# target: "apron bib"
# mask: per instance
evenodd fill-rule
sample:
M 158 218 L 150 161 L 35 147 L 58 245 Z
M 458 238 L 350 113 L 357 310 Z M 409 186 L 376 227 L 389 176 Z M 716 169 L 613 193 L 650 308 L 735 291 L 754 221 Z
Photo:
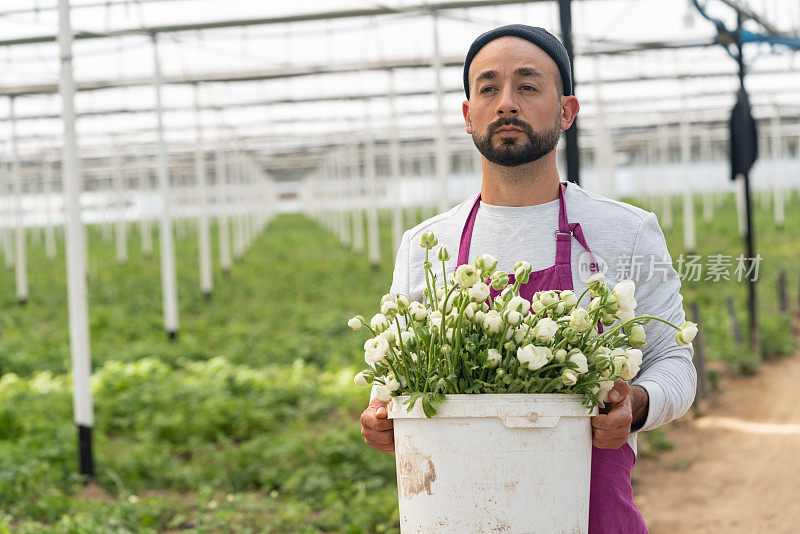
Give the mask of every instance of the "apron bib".
M 589 534 L 646 534 L 647 530 L 641 514 L 633 501 L 631 482 L 631 471 L 635 462 L 635 455 L 629 444 L 625 443 L 620 449 L 599 449 L 592 446 L 589 516 Z M 564 191 L 565 183 L 559 183 L 559 207 L 558 230 L 555 235 L 557 243 L 555 265 L 532 273 L 528 282 L 520 286 L 520 296 L 528 300 L 538 291 L 573 289 L 571 262 L 571 240 L 573 236 L 592 257 L 591 271 L 595 272 L 597 263 L 586 241 L 579 223 L 568 223 Z M 479 193 L 472 207 L 463 229 L 459 247 L 457 266 L 468 263 L 470 243 L 477 213 L 482 198 Z M 494 298 L 500 291 L 490 289 L 490 298 Z M 510 283 L 514 284 L 515 276 L 509 272 Z

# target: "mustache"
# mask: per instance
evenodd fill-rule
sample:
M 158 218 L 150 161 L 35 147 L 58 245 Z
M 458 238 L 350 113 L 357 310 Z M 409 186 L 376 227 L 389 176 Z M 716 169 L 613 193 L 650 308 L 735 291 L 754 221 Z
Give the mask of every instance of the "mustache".
M 515 117 L 509 117 L 507 118 L 500 118 L 490 124 L 488 129 L 490 133 L 494 133 L 498 129 L 505 126 L 514 126 L 520 129 L 529 134 L 532 132 L 531 126 L 527 123 Z

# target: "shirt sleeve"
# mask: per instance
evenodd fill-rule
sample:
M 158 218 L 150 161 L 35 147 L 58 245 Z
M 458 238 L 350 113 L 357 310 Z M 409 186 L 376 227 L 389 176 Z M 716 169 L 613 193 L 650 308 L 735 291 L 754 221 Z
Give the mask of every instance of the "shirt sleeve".
M 397 252 L 391 287 L 389 292 L 395 295 L 402 294 L 409 296 L 410 279 L 409 264 L 409 233 L 407 230 L 403 235 Z M 370 396 L 370 400 L 375 397 L 377 384 L 373 384 Z M 405 321 L 403 317 L 398 317 L 402 327 L 405 327 Z
M 630 383 L 643 387 L 649 395 L 649 410 L 643 426 L 635 431 L 644 431 L 656 428 L 684 415 L 691 406 L 695 396 L 697 376 L 693 361 L 693 345 L 680 346 L 674 339 L 675 329 L 659 321 L 652 320 L 644 326 L 646 340 L 640 372 Z M 680 279 L 672 264 L 663 233 L 654 214 L 649 212 L 642 222 L 634 244 L 630 267 L 630 277 L 636 284 L 635 297 L 637 301 L 636 316 L 649 315 L 663 319 L 679 327 L 686 319 L 683 311 Z

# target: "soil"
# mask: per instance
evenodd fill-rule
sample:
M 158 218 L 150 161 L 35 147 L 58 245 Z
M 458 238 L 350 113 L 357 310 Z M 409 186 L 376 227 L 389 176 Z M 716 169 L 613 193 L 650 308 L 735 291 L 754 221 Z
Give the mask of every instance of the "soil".
M 800 410 L 798 404 L 800 377 L 800 352 L 792 357 L 766 362 L 755 376 L 724 380 L 719 392 L 698 415 L 692 412 L 666 427 L 667 440 L 676 446 L 674 450 L 660 453 L 657 458 L 639 458 L 633 471 L 634 499 L 646 521 L 650 534 L 681 533 L 771 533 L 800 533 Z

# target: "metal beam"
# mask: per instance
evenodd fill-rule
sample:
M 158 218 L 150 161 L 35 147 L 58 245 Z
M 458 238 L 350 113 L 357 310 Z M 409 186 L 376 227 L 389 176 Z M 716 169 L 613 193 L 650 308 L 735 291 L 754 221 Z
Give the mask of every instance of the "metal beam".
M 90 39 L 138 35 L 148 36 L 153 34 L 203 30 L 262 25 L 281 24 L 319 20 L 324 20 L 404 14 L 428 13 L 433 10 L 447 10 L 543 2 L 547 0 L 463 0 L 442 2 L 433 4 L 426 3 L 399 7 L 382 6 L 345 10 L 339 10 L 273 17 L 208 21 L 195 23 L 152 26 L 146 27 L 133 27 L 103 32 L 77 31 L 74 36 L 75 39 Z M 0 40 L 0 46 L 8 46 L 52 42 L 56 41 L 56 34 L 43 35 Z

